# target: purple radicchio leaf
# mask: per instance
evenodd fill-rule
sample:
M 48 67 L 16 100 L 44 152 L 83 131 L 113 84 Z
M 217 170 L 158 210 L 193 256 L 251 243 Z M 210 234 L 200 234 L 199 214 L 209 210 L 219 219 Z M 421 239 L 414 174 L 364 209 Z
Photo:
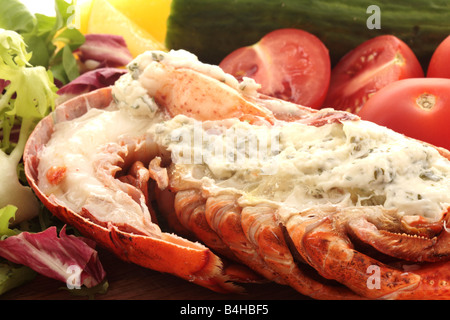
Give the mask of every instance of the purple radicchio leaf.
M 123 37 L 109 34 L 87 34 L 85 42 L 79 47 L 77 53 L 80 60 L 86 65 L 88 70 L 106 67 L 117 67 L 126 66 L 133 58 L 129 50 Z
M 89 288 L 93 287 L 101 283 L 104 279 L 106 274 L 99 260 L 97 251 L 95 249 L 95 243 L 89 239 L 66 234 L 64 226 L 60 232 L 60 237 L 57 236 L 56 227 L 50 227 L 44 231 L 36 233 L 23 232 L 0 241 L 0 256 L 14 263 L 24 265 L 45 276 L 65 282 L 68 285 L 79 286 L 84 285 Z
M 123 74 L 127 73 L 127 69 L 113 68 L 101 68 L 93 70 L 84 73 L 74 80 L 66 85 L 59 89 L 57 93 L 59 95 L 57 103 L 59 104 L 71 98 L 81 94 L 90 92 L 101 88 L 110 86 L 114 84 Z

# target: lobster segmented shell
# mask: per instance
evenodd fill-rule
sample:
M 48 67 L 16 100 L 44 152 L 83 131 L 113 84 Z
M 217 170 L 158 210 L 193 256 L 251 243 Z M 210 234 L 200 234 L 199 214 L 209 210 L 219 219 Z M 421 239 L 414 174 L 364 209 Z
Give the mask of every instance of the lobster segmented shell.
M 252 281 L 260 277 L 292 287 L 301 293 L 317 299 L 444 299 L 449 297 L 449 237 L 446 225 L 450 203 L 450 153 L 363 121 L 351 114 L 330 109 L 315 110 L 258 94 L 252 81 L 241 83 L 214 66 L 204 65 L 185 52 L 149 52 L 139 57 L 128 66 L 130 72 L 118 80 L 115 86 L 77 97 L 58 106 L 54 113 L 39 123 L 29 140 L 24 154 L 25 170 L 29 183 L 40 199 L 51 212 L 124 260 L 155 270 L 172 274 L 219 292 L 239 292 L 241 288 L 234 282 Z M 245 265 L 250 269 L 237 274 L 227 273 L 226 264 L 230 261 Z

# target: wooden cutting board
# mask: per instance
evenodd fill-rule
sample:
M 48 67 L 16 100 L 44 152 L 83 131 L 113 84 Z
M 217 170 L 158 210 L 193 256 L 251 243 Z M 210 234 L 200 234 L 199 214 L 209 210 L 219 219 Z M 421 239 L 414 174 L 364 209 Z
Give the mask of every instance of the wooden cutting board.
M 109 287 L 106 294 L 95 295 L 94 300 L 304 300 L 308 298 L 287 287 L 272 283 L 262 284 L 245 284 L 246 294 L 219 294 L 171 275 L 157 272 L 132 264 L 121 261 L 108 252 L 99 249 L 99 256 L 107 275 Z M 0 296 L 0 300 L 85 300 L 89 298 L 72 294 L 66 287 L 64 283 L 38 275 L 34 280 L 18 288 L 12 290 Z

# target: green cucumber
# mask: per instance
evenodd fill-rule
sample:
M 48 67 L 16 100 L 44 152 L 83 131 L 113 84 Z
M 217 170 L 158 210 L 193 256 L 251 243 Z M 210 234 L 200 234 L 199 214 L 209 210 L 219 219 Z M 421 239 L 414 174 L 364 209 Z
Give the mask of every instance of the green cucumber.
M 171 13 L 167 22 L 166 46 L 171 49 L 185 49 L 197 55 L 202 62 L 217 64 L 227 55 L 237 48 L 254 44 L 265 34 L 278 28 L 297 28 L 305 30 L 319 37 L 329 49 L 331 60 L 334 64 L 349 51 L 366 40 L 382 34 L 391 34 L 397 36 L 409 45 L 423 65 L 427 65 L 435 48 L 446 36 L 450 35 L 450 0 L 426 0 L 372 0 L 368 1 L 356 0 L 341 1 L 333 0 L 172 0 Z M 379 22 L 379 28 L 372 28 L 372 22 Z M 379 11 L 370 11 L 372 5 L 378 6 Z

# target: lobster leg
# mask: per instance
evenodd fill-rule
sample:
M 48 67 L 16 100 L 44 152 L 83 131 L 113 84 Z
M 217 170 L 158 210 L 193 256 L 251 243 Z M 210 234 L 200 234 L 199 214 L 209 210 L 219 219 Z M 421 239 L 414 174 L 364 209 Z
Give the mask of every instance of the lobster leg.
M 361 240 L 368 243 L 379 251 L 384 253 L 407 261 L 430 262 L 448 261 L 450 258 L 450 233 L 445 226 L 449 221 L 448 214 L 446 218 L 440 222 L 427 225 L 413 226 L 402 224 L 403 228 L 394 232 L 381 229 L 376 225 L 376 221 L 372 222 L 362 218 L 351 221 L 349 226 L 354 234 Z M 427 231 L 434 230 L 434 234 L 430 235 L 426 234 L 422 236 L 420 233 L 422 229 Z M 405 232 L 415 232 L 410 235 Z
M 280 274 L 289 285 L 299 292 L 314 299 L 330 300 L 339 299 L 362 299 L 359 296 L 342 286 L 334 286 L 319 282 L 312 277 L 300 267 L 298 267 L 284 238 L 284 233 L 273 208 L 265 206 L 256 206 L 254 207 L 245 207 L 242 211 L 242 222 L 243 230 L 258 250 L 259 255 L 263 258 L 267 265 Z M 305 269 L 309 266 L 304 265 Z
M 335 220 L 340 212 L 332 209 L 328 212 L 314 213 L 307 212 L 290 216 L 286 222 L 286 226 L 288 233 L 300 255 L 325 278 L 334 279 L 364 297 L 375 299 L 385 298 L 394 293 L 414 289 L 418 286 L 421 279 L 419 275 L 390 267 L 354 249 L 345 231 Z
M 238 259 L 233 252 L 210 226 L 206 218 L 205 212 L 206 206 L 206 200 L 199 191 L 192 189 L 178 192 L 175 196 L 174 201 L 174 209 L 179 222 L 184 228 L 193 234 L 194 238 L 201 241 L 214 251 L 221 255 L 223 262 L 223 272 L 233 281 L 243 283 L 258 283 L 263 282 L 263 278 L 258 274 L 253 271 L 246 266 L 240 264 Z
M 266 278 L 277 283 L 285 284 L 283 279 L 278 274 L 268 267 L 264 260 L 257 254 L 257 249 L 247 238 L 242 228 L 241 221 L 241 208 L 236 202 L 236 196 L 232 195 L 218 195 L 207 198 L 205 214 L 209 224 L 217 233 L 225 244 L 227 244 L 239 260 Z
M 183 190 L 185 191 L 180 191 L 176 194 L 174 204 L 175 211 L 181 224 L 194 233 L 197 239 L 199 239 L 207 246 L 213 250 L 231 259 L 235 259 L 234 255 L 218 236 L 214 230 L 212 230 L 207 221 L 205 215 L 205 209 L 206 199 L 196 190 Z
M 450 276 L 449 272 L 450 264 L 449 262 L 439 262 L 437 263 L 432 263 L 424 265 L 403 265 L 402 268 L 406 270 L 411 269 L 415 272 L 414 273 L 420 276 L 421 280 L 417 288 L 410 291 L 403 291 L 393 294 L 393 296 L 388 298 L 400 300 L 446 300 L 450 299 Z
M 155 198 L 158 211 L 164 218 L 161 222 L 166 225 L 168 230 L 178 235 L 188 239 L 195 239 L 195 235 L 183 225 L 179 220 L 175 211 L 174 205 L 175 197 L 175 193 L 167 189 L 162 190 L 156 186 L 154 189 Z
M 149 188 L 148 183 L 150 178 L 150 174 L 149 170 L 145 167 L 141 161 L 135 161 L 132 165 L 127 175 L 122 176 L 118 178 L 121 181 L 128 184 L 133 186 L 143 194 L 146 203 L 148 204 L 150 203 L 148 190 Z M 155 212 L 151 206 L 148 206 L 151 217 L 151 220 L 155 223 L 157 223 L 157 217 Z

